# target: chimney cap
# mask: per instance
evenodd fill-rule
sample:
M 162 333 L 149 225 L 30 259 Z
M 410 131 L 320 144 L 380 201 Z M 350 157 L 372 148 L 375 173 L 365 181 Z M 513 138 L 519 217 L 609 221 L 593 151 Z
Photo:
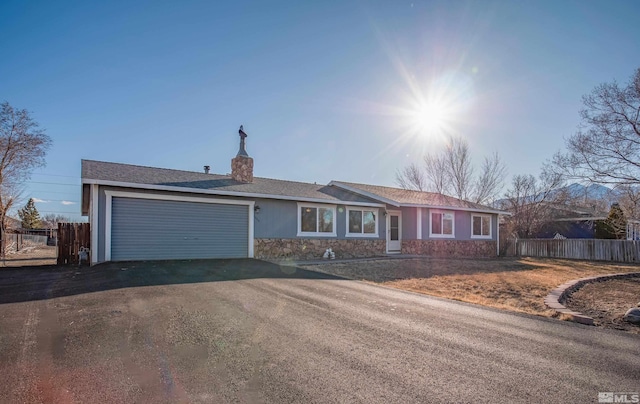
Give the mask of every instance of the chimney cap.
M 240 147 L 237 156 L 242 156 L 249 157 L 248 153 L 247 153 L 245 144 L 245 140 L 248 135 L 244 132 L 243 127 L 243 125 L 240 125 L 240 127 L 238 131 L 240 138 Z
M 210 170 L 210 166 L 208 165 L 204 165 L 204 172 L 205 174 L 209 174 Z

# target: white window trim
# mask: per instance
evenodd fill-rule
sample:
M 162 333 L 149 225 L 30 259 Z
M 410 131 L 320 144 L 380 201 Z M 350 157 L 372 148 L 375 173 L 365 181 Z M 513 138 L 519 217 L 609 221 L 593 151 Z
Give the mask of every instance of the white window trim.
M 337 218 L 336 205 L 329 205 L 298 202 L 296 215 L 297 217 L 297 237 L 337 237 L 337 226 L 336 222 Z M 301 209 L 302 207 L 331 209 L 333 213 L 333 232 L 329 233 L 321 232 L 302 232 L 301 227 Z M 316 217 L 316 225 L 318 220 L 318 219 L 317 212 Z
M 248 258 L 254 258 L 254 211 L 255 201 L 218 199 L 177 195 L 155 194 L 132 192 L 105 190 L 106 201 L 105 208 L 105 232 L 104 249 L 105 261 L 111 261 L 111 243 L 112 221 L 112 201 L 113 197 L 159 200 L 168 201 L 173 201 L 192 202 L 214 204 L 246 205 L 248 210 Z
M 430 209 L 429 212 L 429 238 L 455 238 L 455 211 L 442 210 Z M 453 214 L 452 229 L 452 235 L 446 234 L 435 234 L 431 231 L 433 230 L 432 225 L 432 219 L 433 213 L 446 214 Z M 442 223 L 441 224 L 441 228 L 443 228 Z
M 492 239 L 493 223 L 493 221 L 491 215 L 483 214 L 471 214 L 471 238 L 474 239 Z M 479 218 L 485 217 L 489 218 L 489 235 L 474 235 L 473 232 L 474 228 L 473 223 L 474 217 L 481 217 Z
M 346 224 L 345 237 L 373 238 L 379 238 L 379 209 L 372 208 L 358 207 L 351 207 L 347 206 L 346 211 Z M 375 220 L 375 233 L 364 233 L 364 227 L 361 233 L 351 233 L 349 230 L 349 211 L 371 212 L 374 214 Z

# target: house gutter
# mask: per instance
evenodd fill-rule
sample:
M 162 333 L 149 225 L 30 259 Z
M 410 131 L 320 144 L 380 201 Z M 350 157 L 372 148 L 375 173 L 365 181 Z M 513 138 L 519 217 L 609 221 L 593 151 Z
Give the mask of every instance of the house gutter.
M 382 197 L 370 192 L 361 190 L 357 188 L 344 184 L 338 181 L 332 181 L 327 185 L 331 186 L 335 186 L 354 193 L 397 207 L 412 207 L 421 208 L 440 209 L 444 209 L 473 212 L 494 214 L 511 216 L 511 213 L 505 211 L 490 209 L 484 209 L 460 207 L 442 205 L 422 204 L 409 204 L 401 203 L 397 201 Z
M 400 207 L 401 205 L 396 201 L 365 191 L 346 185 L 337 181 L 332 181 L 327 185 L 331 186 L 335 186 L 351 192 L 357 194 L 391 205 L 395 207 Z
M 90 179 L 82 178 L 82 184 L 109 186 L 160 191 L 176 192 L 224 196 L 271 199 L 297 201 L 330 204 L 336 205 L 337 204 L 353 206 L 360 206 L 384 208 L 386 206 L 381 203 L 374 203 L 336 200 L 330 200 L 318 198 L 313 198 L 268 194 L 253 193 L 232 191 L 225 191 L 197 188 L 180 187 L 174 186 L 147 184 L 134 183 L 115 181 Z

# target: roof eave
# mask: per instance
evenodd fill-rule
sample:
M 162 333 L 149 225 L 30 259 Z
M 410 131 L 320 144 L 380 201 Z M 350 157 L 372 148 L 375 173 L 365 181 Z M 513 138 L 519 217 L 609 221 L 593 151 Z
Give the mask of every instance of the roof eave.
M 481 213 L 485 213 L 502 215 L 507 216 L 512 216 L 512 213 L 505 211 L 490 209 L 471 208 L 463 207 L 459 207 L 439 205 L 417 204 L 401 204 L 400 207 L 416 207 L 433 209 L 452 210 L 465 211 Z
M 374 200 L 377 200 L 383 203 L 397 207 L 401 206 L 399 202 L 386 198 L 380 196 L 348 185 L 342 183 L 338 181 L 332 181 L 327 185 L 331 186 L 335 186 L 342 189 L 361 195 Z
M 383 203 L 374 203 L 336 200 L 293 196 L 255 193 L 209 189 L 195 188 L 150 184 L 134 183 L 115 181 L 82 178 L 82 184 L 95 184 L 105 186 L 110 186 L 139 189 L 175 192 L 183 192 L 201 194 L 238 197 L 271 199 L 333 204 L 341 204 L 354 206 L 385 207 Z

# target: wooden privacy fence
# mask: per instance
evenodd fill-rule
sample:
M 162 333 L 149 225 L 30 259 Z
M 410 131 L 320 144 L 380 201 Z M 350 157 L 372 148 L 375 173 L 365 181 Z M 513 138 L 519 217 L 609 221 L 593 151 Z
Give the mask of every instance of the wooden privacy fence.
M 640 263 L 640 241 L 626 240 L 584 239 L 515 239 L 517 255 L 521 256 L 576 259 L 589 260 L 610 261 L 632 263 Z
M 57 261 L 58 265 L 73 264 L 79 264 L 80 262 L 81 248 L 91 249 L 91 242 L 90 223 L 58 223 L 58 254 Z M 89 262 L 88 258 L 85 263 Z

